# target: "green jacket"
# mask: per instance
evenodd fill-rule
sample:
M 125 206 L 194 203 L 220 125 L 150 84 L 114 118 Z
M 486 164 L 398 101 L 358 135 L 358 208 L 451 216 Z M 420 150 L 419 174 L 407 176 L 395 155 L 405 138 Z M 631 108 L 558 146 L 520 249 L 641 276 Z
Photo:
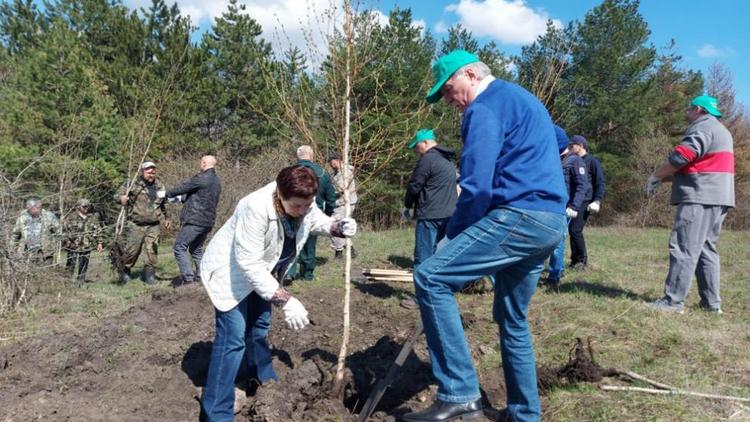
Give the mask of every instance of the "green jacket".
M 320 209 L 327 215 L 331 216 L 335 207 L 336 197 L 336 192 L 331 181 L 329 174 L 318 164 L 309 160 L 299 160 L 297 164 L 311 169 L 318 178 L 319 184 L 318 192 L 316 196 L 316 206 Z
M 139 224 L 156 224 L 170 218 L 169 217 L 166 207 L 166 190 L 164 186 L 158 178 L 152 183 L 147 183 L 142 177 L 138 177 L 131 188 L 128 194 L 128 201 L 126 211 L 127 221 Z M 118 203 L 120 195 L 125 195 L 127 188 L 127 181 L 125 181 L 118 192 L 117 197 Z M 164 194 L 159 198 L 160 190 Z
M 52 212 L 42 209 L 40 216 L 36 220 L 26 211 L 22 212 L 17 219 L 13 229 L 13 237 L 14 245 L 18 253 L 23 253 L 27 251 L 41 251 L 44 256 L 50 256 L 54 255 L 57 249 L 60 235 L 60 224 L 58 219 Z M 38 243 L 33 241 L 35 237 L 33 233 L 35 221 L 39 223 Z
M 82 216 L 79 212 L 75 211 L 65 218 L 63 225 L 63 229 L 64 237 L 63 246 L 66 250 L 80 252 L 86 252 L 95 249 L 99 243 L 104 243 L 105 233 L 97 213 L 92 213 Z

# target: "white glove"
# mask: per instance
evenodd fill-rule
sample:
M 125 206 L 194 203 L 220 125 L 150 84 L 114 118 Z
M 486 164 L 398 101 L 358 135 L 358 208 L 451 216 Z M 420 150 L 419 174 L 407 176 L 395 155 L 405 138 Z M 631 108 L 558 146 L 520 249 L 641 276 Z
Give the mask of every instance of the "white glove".
M 656 176 L 652 175 L 648 178 L 645 192 L 647 197 L 649 197 L 653 195 L 657 186 L 659 185 L 660 181 Z
M 402 219 L 403 221 L 407 221 L 410 220 L 411 216 L 411 210 L 408 208 L 403 208 L 401 212 Z
M 588 205 L 587 210 L 594 213 L 598 213 L 600 210 L 600 203 L 599 201 L 595 201 L 593 202 L 592 202 Z
M 351 218 L 342 218 L 339 223 L 340 224 L 339 229 L 342 235 L 346 237 L 352 237 L 356 234 L 357 230 L 357 225 L 355 220 Z
M 286 323 L 290 329 L 299 330 L 305 327 L 309 322 L 308 317 L 308 313 L 300 301 L 294 297 L 291 297 L 283 307 L 282 309 L 284 313 Z
M 573 209 L 569 207 L 567 208 L 566 209 L 566 216 L 569 218 L 575 218 L 578 216 L 578 212 Z
M 164 190 L 160 190 L 158 191 L 157 191 L 156 195 L 158 199 L 162 199 L 165 198 L 166 194 L 166 191 Z
M 167 200 L 168 203 L 179 203 L 184 202 L 184 196 L 182 195 L 177 195 L 179 196 L 172 197 L 168 197 Z

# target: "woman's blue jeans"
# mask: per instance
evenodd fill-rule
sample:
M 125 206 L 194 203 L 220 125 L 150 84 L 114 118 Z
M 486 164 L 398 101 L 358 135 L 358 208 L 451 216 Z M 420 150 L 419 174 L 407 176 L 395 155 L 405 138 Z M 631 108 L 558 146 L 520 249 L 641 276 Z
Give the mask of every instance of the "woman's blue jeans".
M 253 292 L 245 298 L 234 308 L 226 312 L 215 310 L 216 320 L 216 333 L 212 349 L 206 384 L 201 405 L 203 413 L 207 421 L 233 421 L 233 413 L 235 379 L 242 363 L 243 356 L 247 356 L 248 377 L 257 379 L 261 384 L 267 381 L 279 379 L 273 369 L 271 351 L 268 345 L 267 338 L 271 323 L 271 304 Z
M 506 382 L 508 411 L 516 421 L 539 420 L 541 412 L 538 394 L 534 353 L 526 319 L 530 300 L 535 290 L 545 260 L 560 241 L 567 229 L 565 216 L 555 213 L 507 208 L 497 208 L 462 232 L 415 269 L 416 297 L 419 303 L 431 360 L 432 370 L 438 384 L 437 398 L 442 401 L 461 403 L 475 400 L 480 397 L 478 381 L 464 333 L 454 293 L 460 290 L 466 283 L 491 274 L 495 275 L 495 289 L 493 316 L 498 325 L 504 376 Z

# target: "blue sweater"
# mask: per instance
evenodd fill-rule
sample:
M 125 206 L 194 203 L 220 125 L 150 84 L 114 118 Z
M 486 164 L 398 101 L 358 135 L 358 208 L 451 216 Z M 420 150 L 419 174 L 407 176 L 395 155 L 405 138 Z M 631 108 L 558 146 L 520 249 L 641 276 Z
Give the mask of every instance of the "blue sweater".
M 564 214 L 568 198 L 561 168 L 556 137 L 551 118 L 542 103 L 529 92 L 515 84 L 496 79 L 465 109 L 461 130 L 464 145 L 460 161 L 460 185 L 462 189 L 455 212 L 449 222 L 446 235 L 453 238 L 486 215 L 491 210 L 502 206 Z

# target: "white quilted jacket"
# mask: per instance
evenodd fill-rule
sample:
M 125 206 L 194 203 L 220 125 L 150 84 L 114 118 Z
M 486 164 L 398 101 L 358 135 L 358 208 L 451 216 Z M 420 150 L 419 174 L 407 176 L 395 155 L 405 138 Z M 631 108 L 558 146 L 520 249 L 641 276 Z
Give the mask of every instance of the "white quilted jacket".
M 216 233 L 209 243 L 201 260 L 201 280 L 213 304 L 218 310 L 225 312 L 233 308 L 253 291 L 266 300 L 270 299 L 278 288 L 280 283 L 270 274 L 281 255 L 284 241 L 284 231 L 273 205 L 273 195 L 277 184 L 273 182 L 240 200 L 232 216 Z M 318 209 L 313 201 L 296 234 L 296 249 L 297 255 L 310 235 L 330 235 L 330 227 L 333 220 Z

